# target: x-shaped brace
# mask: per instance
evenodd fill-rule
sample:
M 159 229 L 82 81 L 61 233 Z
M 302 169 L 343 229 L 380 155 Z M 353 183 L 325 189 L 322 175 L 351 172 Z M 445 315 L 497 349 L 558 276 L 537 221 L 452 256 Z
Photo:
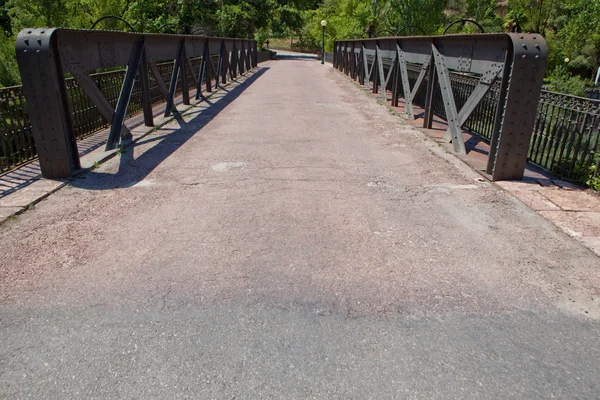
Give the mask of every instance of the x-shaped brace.
M 380 50 L 378 46 L 376 46 L 376 50 L 379 72 L 379 80 L 382 91 L 384 101 L 388 102 L 387 101 L 387 85 L 390 79 L 395 68 L 397 55 L 395 55 L 392 61 L 392 65 L 389 70 L 386 78 L 384 73 L 383 58 Z
M 492 67 L 483 74 L 478 83 L 458 114 L 458 124 L 462 127 L 466 122 L 477 106 L 488 92 L 503 69 L 502 65 L 496 67 Z M 449 129 L 444 133 L 443 139 L 448 142 L 452 141 L 452 137 Z

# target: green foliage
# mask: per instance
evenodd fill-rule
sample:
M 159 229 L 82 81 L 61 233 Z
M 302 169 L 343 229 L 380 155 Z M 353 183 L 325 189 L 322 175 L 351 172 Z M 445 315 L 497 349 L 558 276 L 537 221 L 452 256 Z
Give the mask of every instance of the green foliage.
M 15 56 L 15 50 L 13 42 L 14 38 L 7 37 L 3 31 L 0 35 L 0 86 L 12 86 L 20 84 L 20 77 Z
M 269 38 L 269 33 L 268 29 L 264 28 L 261 28 L 255 35 L 255 39 L 257 42 L 257 46 L 259 50 L 264 50 L 266 49 L 265 45 L 265 41 Z
M 552 72 L 548 77 L 551 89 L 556 92 L 568 94 L 582 97 L 586 95 L 585 91 L 586 81 L 577 75 L 573 75 L 565 71 L 564 69 L 556 68 Z
M 568 71 L 589 78 L 597 67 L 595 60 L 597 55 L 600 51 L 600 25 L 594 16 L 600 15 L 600 0 L 564 0 L 560 1 L 536 0 L 509 0 L 509 11 L 504 21 L 504 29 L 512 31 L 541 33 L 545 37 L 549 47 L 549 71 L 562 67 L 565 58 L 569 58 L 571 62 L 567 66 Z
M 586 182 L 587 186 L 596 191 L 600 191 L 600 171 L 596 170 L 598 164 L 599 158 L 600 157 L 596 154 L 594 158 L 593 162 L 589 170 L 588 177 L 587 181 Z
M 398 29 L 410 25 L 414 25 L 419 27 L 429 34 L 434 34 L 442 31 L 446 21 L 446 17 L 444 13 L 446 6 L 446 2 L 438 0 L 390 0 L 389 5 L 389 11 L 386 22 L 391 26 L 395 26 Z M 407 31 L 403 31 L 402 35 L 406 35 Z
M 332 50 L 334 41 L 338 39 L 366 37 L 370 34 L 389 35 L 408 25 L 417 25 L 429 34 L 440 34 L 447 24 L 457 19 L 466 18 L 475 20 L 485 28 L 486 32 L 517 31 L 543 33 L 550 48 L 549 70 L 563 68 L 565 57 L 570 59 L 565 72 L 590 78 L 596 67 L 595 59 L 600 50 L 600 25 L 593 16 L 600 15 L 600 0 L 509 0 L 506 18 L 498 16 L 499 0 L 214 0 L 0 0 L 0 42 L 0 86 L 19 84 L 19 77 L 14 58 L 14 37 L 23 27 L 60 26 L 74 28 L 89 28 L 98 18 L 108 15 L 116 15 L 129 21 L 137 32 L 192 33 L 212 36 L 255 37 L 262 48 L 267 38 L 293 38 L 299 49 L 320 49 L 322 30 L 320 23 L 323 18 L 329 22 L 325 30 L 326 50 Z M 570 93 L 579 92 L 580 83 L 573 78 L 558 77 L 555 85 Z M 98 29 L 129 30 L 125 23 L 109 18 L 98 25 Z M 452 33 L 478 31 L 472 24 L 463 24 L 452 27 Z M 401 35 L 420 34 L 417 29 L 404 29 Z

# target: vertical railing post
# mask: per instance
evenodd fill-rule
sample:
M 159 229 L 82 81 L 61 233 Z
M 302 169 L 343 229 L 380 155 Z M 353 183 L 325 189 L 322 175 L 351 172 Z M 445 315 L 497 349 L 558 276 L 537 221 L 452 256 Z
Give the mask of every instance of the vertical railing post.
M 182 39 L 182 49 L 180 57 L 181 58 L 180 63 L 180 68 L 182 87 L 182 103 L 185 105 L 190 105 L 189 91 L 189 87 L 187 73 L 187 63 L 184 61 L 187 59 L 185 39 Z
M 148 70 L 148 63 L 146 54 L 146 50 L 144 50 L 142 56 L 142 60 L 140 66 L 139 76 L 141 89 L 141 97 L 143 110 L 144 122 L 145 126 L 150 127 L 154 126 L 153 114 L 152 109 L 152 102 L 150 90 Z
M 338 41 L 335 41 L 334 43 L 333 60 L 333 67 L 336 68 L 337 68 L 337 53 Z
M 115 149 L 120 142 L 125 118 L 132 94 L 136 76 L 138 75 L 144 49 L 144 40 L 142 39 L 135 43 L 132 49 L 126 71 L 125 77 L 122 86 L 116 109 L 112 120 L 109 134 L 105 148 L 107 150 Z M 130 136 L 129 132 L 126 133 Z
M 196 101 L 202 97 L 203 97 L 202 90 L 202 84 L 205 79 L 205 76 L 207 73 L 208 64 L 207 66 L 208 43 L 208 40 L 206 40 L 204 46 L 203 53 L 201 61 L 199 68 L 197 80 L 196 85 Z
M 164 115 L 166 117 L 170 116 L 172 111 L 174 110 L 174 101 L 176 90 L 178 78 L 182 68 L 182 62 L 184 47 L 184 42 L 185 41 L 181 40 L 178 46 L 177 53 L 175 58 L 173 70 L 171 75 L 171 79 L 168 93 L 166 101 L 166 105 Z
M 427 76 L 428 76 L 427 84 L 426 89 L 426 95 L 424 115 L 423 127 L 428 129 L 432 128 L 434 112 L 435 101 L 434 97 L 435 93 L 435 89 L 437 82 L 437 77 L 435 69 L 436 68 L 435 63 L 433 60 L 433 54 L 431 54 L 431 62 L 429 63 Z M 433 41 L 434 46 L 436 41 Z
M 513 54 L 510 77 L 506 93 L 503 116 L 495 153 L 492 180 L 505 180 L 522 179 L 524 175 L 530 141 L 533 130 L 546 67 L 548 49 L 545 40 L 539 35 L 508 34 L 510 35 Z
M 379 70 L 378 65 L 379 67 L 378 60 L 378 42 L 376 42 L 375 49 L 375 53 L 373 61 L 373 67 L 372 65 L 373 70 L 371 75 L 372 75 L 373 80 L 372 93 L 377 94 L 379 90 Z
M 22 75 L 27 75 L 27 79 L 23 79 L 23 92 L 27 100 L 27 106 L 32 128 L 32 133 L 38 154 L 42 175 L 46 178 L 54 179 L 71 177 L 75 171 L 80 168 L 80 161 L 68 103 L 63 71 L 57 47 L 57 41 L 55 29 L 40 28 L 21 31 L 16 40 L 16 57 Z

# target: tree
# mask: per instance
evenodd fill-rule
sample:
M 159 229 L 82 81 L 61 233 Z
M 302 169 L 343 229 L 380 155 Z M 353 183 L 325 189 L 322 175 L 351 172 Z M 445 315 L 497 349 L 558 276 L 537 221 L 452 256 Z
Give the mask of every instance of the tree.
M 405 26 L 414 25 L 419 27 L 429 34 L 433 34 L 438 33 L 443 27 L 446 20 L 444 12 L 446 5 L 446 1 L 442 0 L 390 0 L 390 19 L 391 25 L 399 29 Z

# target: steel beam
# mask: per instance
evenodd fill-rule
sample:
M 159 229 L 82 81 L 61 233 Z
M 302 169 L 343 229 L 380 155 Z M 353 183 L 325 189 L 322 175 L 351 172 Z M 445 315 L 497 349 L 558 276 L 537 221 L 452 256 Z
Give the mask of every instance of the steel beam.
M 144 43 L 142 38 L 141 40 L 135 43 L 131 51 L 130 58 L 126 71 L 125 77 L 112 121 L 110 130 L 106 145 L 106 150 L 111 150 L 117 147 L 121 139 L 124 122 L 127 110 L 131 97 L 136 76 L 140 70 L 140 63 L 142 59 L 142 55 L 144 50 Z M 126 136 L 131 137 L 130 133 Z
M 26 77 L 23 81 L 23 91 L 27 101 L 28 113 L 32 126 L 32 134 L 34 139 L 43 177 L 48 178 L 66 178 L 71 176 L 80 166 L 75 136 L 72 126 L 72 120 L 67 101 L 62 61 L 59 56 L 59 47 L 55 36 L 57 29 L 32 29 L 22 30 L 16 40 L 16 52 L 19 68 L 22 72 L 27 70 Z
M 461 128 L 487 96 L 492 87 L 497 86 L 499 91 L 494 121 L 491 125 L 491 147 L 487 169 L 493 180 L 520 179 L 523 175 L 547 58 L 547 47 L 543 38 L 535 34 L 472 34 L 466 35 L 399 37 L 340 40 L 334 44 L 334 66 L 358 80 L 368 90 L 377 92 L 379 86 L 387 88 L 391 73 L 393 77 L 392 92 L 392 105 L 397 105 L 399 97 L 404 97 L 406 116 L 413 119 L 415 101 L 423 102 L 417 96 L 423 85 L 427 81 L 426 102 L 417 104 L 424 107 L 423 127 L 432 128 L 433 115 L 442 104 L 448 128 L 444 138 L 452 141 L 455 151 L 462 154 L 466 150 Z M 452 88 L 451 73 L 453 77 L 462 74 L 471 79 L 479 76 L 479 82 L 469 94 L 466 102 L 457 113 L 455 94 Z M 346 68 L 348 54 L 355 49 L 360 49 L 351 61 L 351 68 Z M 414 72 L 416 67 L 420 68 L 420 72 L 409 79 L 409 74 Z M 353 65 L 357 65 L 355 73 Z
M 113 147 L 122 137 L 130 134 L 123 124 L 135 79 L 140 79 L 144 123 L 149 126 L 153 125 L 152 111 L 148 79 L 148 73 L 152 73 L 163 96 L 172 103 L 174 96 L 167 88 L 157 67 L 157 61 L 173 60 L 173 54 L 178 54 L 179 64 L 174 73 L 181 76 L 184 89 L 182 95 L 184 103 L 189 103 L 186 87 L 186 68 L 190 68 L 196 82 L 207 79 L 209 92 L 212 88 L 208 67 L 212 55 L 218 53 L 220 44 L 225 41 L 227 48 L 244 48 L 248 69 L 256 65 L 256 44 L 254 40 L 203 37 L 199 36 L 150 34 L 62 29 L 37 29 L 30 28 L 22 30 L 16 40 L 17 57 L 29 114 L 32 124 L 32 133 L 38 153 L 43 176 L 49 178 L 69 178 L 80 166 L 77 144 L 72 125 L 72 119 L 65 87 L 65 73 L 70 72 L 104 118 L 112 124 L 108 147 Z M 90 77 L 87 72 L 119 67 L 128 66 L 116 111 L 110 104 Z M 204 56 L 205 48 L 208 53 L 204 63 L 204 70 L 198 78 L 191 67 L 191 58 Z M 174 109 L 173 105 L 166 110 L 169 114 Z

